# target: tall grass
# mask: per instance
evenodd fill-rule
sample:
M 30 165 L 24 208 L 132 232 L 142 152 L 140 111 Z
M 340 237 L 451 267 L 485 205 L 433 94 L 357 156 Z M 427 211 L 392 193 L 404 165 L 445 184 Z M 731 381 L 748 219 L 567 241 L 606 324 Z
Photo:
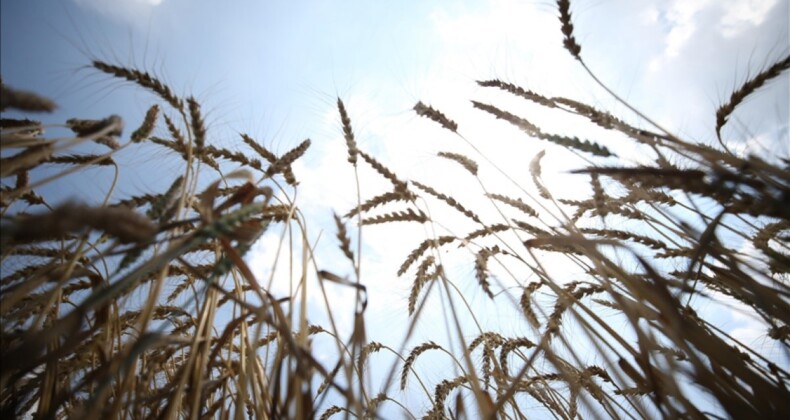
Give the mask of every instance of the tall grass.
M 345 103 L 336 99 L 342 133 L 357 180 L 358 205 L 334 219 L 338 249 L 349 266 L 348 275 L 325 270 L 310 241 L 307 221 L 297 205 L 298 175 L 292 167 L 310 148 L 310 139 L 278 156 L 245 133 L 238 139 L 249 148 L 242 153 L 213 145 L 197 100 L 181 96 L 149 73 L 96 60 L 94 70 L 149 90 L 157 99 L 127 139 L 119 117 L 64 122 L 73 136 L 47 137 L 44 130 L 55 125 L 28 119 L 2 119 L 2 330 L 0 392 L 1 417 L 148 418 L 327 418 L 340 413 L 353 417 L 506 418 L 556 417 L 669 418 L 780 418 L 790 416 L 787 363 L 738 341 L 718 319 L 699 314 L 707 305 L 722 301 L 753 318 L 787 355 L 790 332 L 790 246 L 790 162 L 787 157 L 761 157 L 731 152 L 722 130 L 744 100 L 786 73 L 790 57 L 784 57 L 744 82 L 715 112 L 716 147 L 684 139 L 622 102 L 647 125 L 640 126 L 572 98 L 547 96 L 498 79 L 477 83 L 619 134 L 651 155 L 635 164 L 595 141 L 549 132 L 522 116 L 485 102 L 471 101 L 481 119 L 497 118 L 532 141 L 555 145 L 585 158 L 589 165 L 574 172 L 591 187 L 588 196 L 560 197 L 543 182 L 540 150 L 529 162 L 530 179 L 504 174 L 517 194 L 502 194 L 503 185 L 488 185 L 483 172 L 502 170 L 483 153 L 471 156 L 441 149 L 436 156 L 458 166 L 458 178 L 481 188 L 480 200 L 465 203 L 425 181 L 405 178 L 359 147 Z M 429 237 L 417 237 L 395 275 L 410 283 L 408 333 L 399 344 L 370 341 L 366 329 L 367 291 L 362 273 L 362 229 L 392 229 L 403 223 L 426 225 Z M 54 205 L 40 192 L 45 185 L 64 183 L 66 175 L 98 166 L 117 167 L 116 156 L 126 148 L 148 148 L 175 153 L 183 163 L 179 174 L 163 173 L 167 188 L 118 200 L 108 190 L 101 206 L 70 202 Z M 274 237 L 290 266 L 271 266 L 271 279 L 257 278 L 243 257 L 265 234 Z M 494 302 L 524 334 L 486 330 L 469 302 L 469 281 L 485 299 Z M 442 304 L 452 344 L 437 338 L 411 346 L 413 335 L 427 307 Z M 569 1 L 557 1 L 564 46 L 597 83 L 619 100 L 592 72 L 575 37 Z M 29 112 L 51 112 L 53 101 L 3 85 L 2 108 Z M 475 140 L 464 137 L 464 124 L 420 101 L 412 109 L 476 150 Z M 354 308 L 334 308 L 324 288 L 327 281 L 355 291 Z M 449 253 L 469 256 L 475 275 L 458 277 L 445 264 Z M 307 294 L 321 296 L 328 316 L 326 325 L 311 325 Z M 391 187 L 369 197 L 360 194 L 359 176 L 381 176 Z M 320 334 L 337 350 L 332 363 L 319 362 L 312 342 Z M 451 368 L 425 376 L 416 366 L 433 355 L 448 361 Z M 440 207 L 456 212 L 463 223 L 451 227 L 433 216 Z M 334 318 L 346 310 L 353 314 L 353 329 L 344 335 Z M 289 280 L 288 295 L 272 294 L 274 276 Z M 382 350 L 395 356 L 396 364 L 385 368 L 375 359 Z M 556 269 L 557 261 L 583 275 L 569 279 Z M 425 396 L 422 407 L 406 401 L 404 390 Z M 383 383 L 372 383 L 368 371 L 385 372 Z M 36 176 L 52 165 L 59 169 L 53 176 Z

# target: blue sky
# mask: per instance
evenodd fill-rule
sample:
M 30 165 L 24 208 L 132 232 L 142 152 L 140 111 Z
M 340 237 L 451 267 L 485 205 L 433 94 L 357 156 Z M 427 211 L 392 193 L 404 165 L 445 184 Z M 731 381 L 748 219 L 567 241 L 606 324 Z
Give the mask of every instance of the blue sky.
M 549 131 L 598 137 L 628 161 L 639 161 L 639 150 L 606 134 L 475 86 L 474 80 L 499 78 L 551 96 L 568 96 L 638 121 L 594 84 L 561 46 L 561 36 L 553 2 L 504 0 L 478 1 L 343 1 L 246 1 L 224 2 L 173 0 L 101 0 L 41 1 L 4 1 L 0 6 L 0 71 L 6 84 L 50 96 L 61 106 L 50 122 L 73 117 L 102 118 L 111 113 L 123 116 L 130 133 L 155 97 L 85 68 L 94 58 L 151 71 L 181 94 L 193 94 L 201 101 L 209 126 L 210 142 L 238 150 L 238 132 L 246 132 L 280 154 L 309 137 L 314 146 L 295 167 L 302 207 L 316 224 L 310 232 L 325 249 L 334 249 L 331 208 L 341 214 L 355 205 L 356 197 L 334 100 L 338 95 L 346 102 L 361 148 L 369 150 L 404 177 L 427 181 L 465 202 L 474 202 L 481 193 L 458 181 L 458 171 L 433 157 L 438 149 L 474 154 L 454 137 L 410 111 L 418 99 L 434 105 L 459 123 L 462 132 L 507 172 L 525 178 L 527 164 L 540 149 L 548 149 L 543 164 L 547 184 L 562 197 L 588 193 L 588 184 L 565 174 L 568 169 L 583 166 L 583 162 L 558 149 L 526 140 L 515 130 L 472 109 L 469 99 L 492 101 L 513 112 L 524 111 Z M 597 0 L 572 2 L 576 33 L 586 62 L 602 80 L 638 108 L 683 136 L 712 144 L 715 109 L 740 82 L 790 51 L 790 3 L 786 0 Z M 393 276 L 403 258 L 427 232 L 407 226 L 399 231 L 370 229 L 364 232 L 366 242 L 363 280 L 371 287 L 370 339 L 385 341 L 393 325 L 404 325 L 410 279 Z M 738 150 L 776 156 L 789 156 L 788 117 L 790 106 L 788 77 L 781 77 L 762 94 L 748 100 L 725 131 L 726 141 Z M 263 277 L 279 238 L 273 234 L 253 250 L 253 264 Z M 730 314 L 729 326 L 751 344 L 765 343 L 763 331 L 752 331 L 750 321 Z M 507 323 L 479 291 L 470 289 L 471 300 L 481 312 L 492 313 L 491 327 Z M 157 180 L 140 177 L 119 188 L 120 193 L 133 194 L 158 186 Z M 362 177 L 363 199 L 382 191 L 376 178 Z M 154 161 L 168 166 L 163 157 L 133 156 L 132 163 L 142 165 Z M 468 277 L 472 270 L 459 259 L 455 274 Z M 72 194 L 87 194 L 90 189 L 75 181 Z M 414 341 L 433 339 L 432 331 L 420 331 Z M 505 185 L 489 170 L 491 185 Z M 336 290 L 338 302 L 350 297 L 344 290 Z M 349 326 L 351 311 L 342 320 Z

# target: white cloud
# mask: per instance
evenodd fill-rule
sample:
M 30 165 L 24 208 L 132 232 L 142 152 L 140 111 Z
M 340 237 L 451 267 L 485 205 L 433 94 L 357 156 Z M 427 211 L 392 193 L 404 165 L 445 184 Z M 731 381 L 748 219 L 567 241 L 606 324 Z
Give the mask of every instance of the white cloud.
M 697 28 L 695 16 L 706 8 L 711 0 L 674 0 L 667 11 L 666 16 L 671 28 L 666 38 L 666 46 L 665 55 L 669 57 L 676 57 L 695 32 Z
M 720 21 L 722 35 L 727 38 L 735 37 L 743 31 L 752 27 L 759 26 L 766 18 L 773 7 L 777 4 L 777 0 L 732 0 L 723 5 L 725 12 Z
M 660 12 L 656 7 L 651 5 L 645 8 L 639 16 L 640 21 L 647 24 L 654 24 L 658 22 L 660 17 Z
M 710 0 L 674 0 L 664 9 L 660 13 L 668 30 L 664 40 L 665 46 L 664 50 L 661 55 L 654 57 L 649 64 L 649 71 L 656 72 L 662 69 L 668 60 L 678 57 L 697 30 L 697 20 L 699 14 L 711 3 Z
M 654 72 L 664 69 L 669 61 L 677 62 L 682 54 L 689 54 L 688 47 L 691 42 L 699 43 L 699 39 L 713 35 L 720 37 L 717 42 L 724 42 L 762 24 L 768 17 L 778 2 L 777 0 L 724 0 L 716 2 L 709 0 L 672 0 L 668 5 L 659 9 L 658 20 L 666 26 L 665 47 L 663 52 L 652 59 L 649 65 L 649 69 Z M 656 15 L 649 9 L 642 15 L 643 21 L 648 21 Z M 699 33 L 700 25 L 710 28 L 707 35 Z M 711 29 L 718 25 L 718 31 Z

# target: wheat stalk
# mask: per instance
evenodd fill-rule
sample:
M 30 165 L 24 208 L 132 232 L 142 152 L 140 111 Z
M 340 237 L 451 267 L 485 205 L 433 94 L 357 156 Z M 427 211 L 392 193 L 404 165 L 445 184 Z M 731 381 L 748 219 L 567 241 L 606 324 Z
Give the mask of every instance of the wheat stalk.
M 430 119 L 440 124 L 444 128 L 452 132 L 457 132 L 458 126 L 455 122 L 451 120 L 447 117 L 441 112 L 437 110 L 430 106 L 426 105 L 419 101 L 412 109 L 419 115 Z
M 737 106 L 741 104 L 746 97 L 760 89 L 764 84 L 772 79 L 777 78 L 783 72 L 790 69 L 790 55 L 788 55 L 746 81 L 737 89 L 733 91 L 728 101 L 720 106 L 716 112 L 716 121 L 715 130 L 718 138 L 721 142 L 721 130 L 727 122 L 729 117 L 734 111 Z

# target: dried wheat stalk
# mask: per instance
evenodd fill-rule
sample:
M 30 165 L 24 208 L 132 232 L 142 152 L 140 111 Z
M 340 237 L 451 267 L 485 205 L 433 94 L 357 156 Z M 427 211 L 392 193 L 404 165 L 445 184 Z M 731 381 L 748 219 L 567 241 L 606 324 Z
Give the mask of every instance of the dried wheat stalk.
M 0 85 L 0 111 L 5 111 L 8 109 L 16 109 L 20 111 L 37 112 L 53 112 L 56 108 L 56 104 L 51 100 L 34 93 L 26 91 L 21 91 L 13 89 L 4 84 Z
M 581 140 L 576 137 L 569 137 L 543 133 L 540 128 L 527 120 L 513 114 L 490 105 L 475 101 L 472 101 L 474 107 L 490 113 L 499 119 L 503 119 L 508 122 L 517 127 L 530 136 L 551 142 L 566 147 L 589 153 L 596 156 L 607 157 L 614 156 L 607 148 L 596 143 L 586 140 Z
M 126 68 L 109 64 L 95 59 L 92 63 L 93 67 L 103 72 L 135 83 L 143 87 L 151 90 L 157 94 L 174 108 L 178 110 L 183 110 L 183 100 L 174 95 L 169 87 L 146 72 L 142 72 L 138 70 Z
M 359 152 L 352 127 L 350 119 L 348 115 L 344 104 L 340 98 L 337 98 L 337 106 L 341 117 L 341 121 L 344 138 L 346 141 L 348 152 L 348 162 L 349 162 L 356 166 L 357 160 L 357 156 Z
M 416 360 L 418 356 L 426 351 L 434 349 L 440 349 L 442 347 L 432 341 L 429 341 L 413 348 L 405 362 L 401 371 L 400 389 L 403 390 L 405 389 L 408 377 L 409 371 L 412 371 L 412 366 Z
M 438 192 L 432 188 L 416 181 L 411 182 L 420 189 L 429 194 L 444 202 L 477 223 L 482 223 L 478 216 L 473 212 L 467 209 L 453 198 L 444 194 Z
M 790 69 L 790 54 L 767 68 L 748 80 L 731 94 L 729 101 L 721 105 L 716 112 L 716 123 L 715 130 L 720 140 L 721 136 L 721 130 L 727 122 L 729 117 L 735 109 L 746 97 L 755 92 L 767 82 L 777 77 L 783 72 Z
M 140 127 L 136 130 L 135 130 L 131 136 L 131 142 L 140 142 L 148 138 L 151 134 L 153 130 L 160 111 L 159 106 L 155 104 L 149 108 L 145 115 L 144 120 Z
M 460 164 L 469 172 L 474 175 L 477 175 L 478 170 L 478 166 L 476 162 L 469 158 L 463 155 L 457 153 L 447 152 L 439 152 L 437 156 L 443 157 L 447 159 L 452 160 Z
M 426 105 L 419 101 L 412 109 L 419 115 L 430 119 L 440 124 L 444 128 L 452 132 L 457 132 L 458 126 L 455 122 L 451 120 L 447 117 L 441 112 L 435 109 L 430 106 Z
M 409 254 L 400 267 L 397 273 L 398 277 L 406 272 L 410 266 L 420 258 L 430 247 L 437 248 L 443 245 L 453 242 L 456 238 L 452 236 L 442 236 L 435 239 L 426 239 L 416 248 Z

